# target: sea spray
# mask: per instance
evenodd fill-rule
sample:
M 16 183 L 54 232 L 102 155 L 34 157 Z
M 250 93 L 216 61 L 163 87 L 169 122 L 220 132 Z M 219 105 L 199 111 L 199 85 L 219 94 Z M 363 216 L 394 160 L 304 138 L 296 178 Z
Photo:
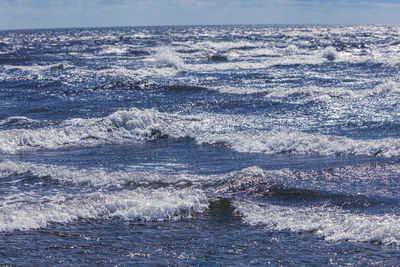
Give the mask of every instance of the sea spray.
M 172 67 L 179 69 L 183 68 L 184 66 L 184 62 L 182 58 L 175 52 L 170 48 L 168 47 L 161 47 L 156 50 L 155 58 L 156 62 L 163 64 L 167 66 Z

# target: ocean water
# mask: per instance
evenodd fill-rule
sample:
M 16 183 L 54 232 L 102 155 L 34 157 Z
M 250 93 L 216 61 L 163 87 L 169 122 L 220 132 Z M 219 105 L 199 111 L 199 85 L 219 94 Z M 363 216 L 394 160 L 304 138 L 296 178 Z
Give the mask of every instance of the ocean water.
M 254 25 L 247 26 L 137 27 L 0 31 L 0 264 L 23 266 L 102 265 L 111 266 L 138 265 L 240 266 L 257 265 L 288 266 L 345 265 L 400 266 L 400 27 L 365 25 L 343 26 L 293 25 Z

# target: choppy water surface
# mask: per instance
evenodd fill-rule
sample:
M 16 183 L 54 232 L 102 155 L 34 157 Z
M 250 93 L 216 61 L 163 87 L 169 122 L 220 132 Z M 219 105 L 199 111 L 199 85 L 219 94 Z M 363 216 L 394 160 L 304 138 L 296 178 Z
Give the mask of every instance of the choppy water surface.
M 400 106 L 400 26 L 201 26 L 195 27 L 158 27 L 0 31 L 0 261 L 4 264 L 27 265 L 102 264 L 241 265 L 259 264 L 284 265 L 400 265 Z

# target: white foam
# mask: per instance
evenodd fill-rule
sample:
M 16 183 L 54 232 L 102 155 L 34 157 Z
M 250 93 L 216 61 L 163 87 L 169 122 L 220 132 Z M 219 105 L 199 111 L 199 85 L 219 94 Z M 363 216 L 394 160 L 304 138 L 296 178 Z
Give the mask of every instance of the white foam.
M 153 37 L 154 36 L 150 34 L 146 34 L 145 32 L 136 32 L 136 33 L 129 35 L 128 35 L 125 37 L 139 39 L 144 39 Z
M 164 64 L 168 66 L 173 67 L 180 69 L 180 68 L 184 67 L 184 62 L 182 58 L 175 52 L 171 49 L 167 47 L 161 47 L 156 50 L 155 60 L 159 63 Z
M 320 50 L 311 50 L 307 48 L 299 48 L 298 46 L 291 44 L 283 48 L 279 47 L 265 47 L 265 44 L 256 44 L 258 43 L 249 44 L 250 50 L 228 50 L 235 47 L 233 42 L 231 45 L 225 44 L 221 44 L 221 48 L 216 48 L 191 44 L 188 49 L 193 48 L 201 50 L 191 55 L 187 55 L 188 59 L 185 65 L 185 69 L 195 72 L 209 72 L 229 70 L 256 70 L 273 67 L 279 65 L 315 65 L 324 64 L 328 61 L 333 61 L 339 63 L 350 63 L 354 64 L 371 63 L 383 64 L 386 66 L 392 67 L 399 64 L 398 52 L 389 51 L 385 51 L 381 48 L 374 49 L 362 52 L 364 50 L 356 48 L 338 52 L 334 47 L 329 46 Z M 224 52 L 229 58 L 235 60 L 224 62 L 204 62 L 201 64 L 198 63 L 198 57 L 205 59 L 212 54 Z M 302 43 L 296 43 L 297 45 Z
M 209 61 L 205 64 L 195 64 L 185 63 L 185 69 L 187 70 L 199 72 L 209 72 L 229 70 L 256 70 L 265 69 L 274 66 L 278 65 L 309 64 L 320 64 L 327 61 L 318 54 L 316 53 L 309 55 L 303 54 L 297 55 L 299 54 L 276 57 L 267 57 L 255 60 L 247 60 L 240 58 L 240 60 L 224 62 L 220 62 L 212 64 Z
M 270 97 L 283 98 L 288 97 L 299 94 L 306 94 L 309 96 L 305 98 L 305 101 L 316 100 L 330 100 L 334 97 L 339 98 L 351 98 L 355 96 L 359 96 L 361 95 L 353 92 L 353 91 L 342 88 L 322 87 L 313 86 L 295 87 L 296 88 L 290 87 L 284 87 L 278 86 L 273 88 L 268 88 L 267 92 L 266 97 Z
M 108 76 L 120 78 L 125 78 L 130 79 L 134 77 L 145 80 L 153 79 L 159 77 L 171 77 L 176 75 L 179 70 L 175 68 L 167 67 L 168 66 L 154 68 L 154 66 L 148 67 L 144 67 L 136 70 L 134 69 L 129 69 L 123 66 L 113 66 L 112 68 L 100 70 L 86 70 L 82 69 L 77 71 L 77 75 L 85 75 L 89 74 L 91 75 Z M 154 60 L 149 60 L 152 66 L 154 64 Z
M 58 195 L 44 199 L 36 198 L 34 203 L 27 201 L 15 202 L 4 206 L 0 206 L 0 231 L 24 230 L 41 228 L 53 223 L 59 223 L 66 224 L 81 219 L 98 219 L 119 218 L 125 220 L 163 220 L 178 219 L 184 217 L 189 217 L 196 213 L 201 213 L 207 208 L 208 204 L 205 194 L 200 191 L 188 189 L 178 190 L 156 189 L 158 190 L 145 190 L 137 189 L 133 191 L 126 190 L 119 192 L 108 193 L 100 192 L 86 194 L 68 195 L 64 196 Z
M 287 207 L 267 204 L 262 206 L 249 202 L 241 202 L 237 201 L 233 204 L 237 207 L 238 212 L 243 215 L 243 220 L 252 225 L 265 225 L 267 228 L 277 230 L 287 230 L 295 232 L 312 232 L 328 240 L 337 241 L 368 242 L 379 242 L 388 245 L 400 245 L 400 216 L 392 214 L 379 215 L 357 214 L 352 213 L 339 209 L 335 209 L 323 207 Z
M 338 57 L 338 53 L 337 53 L 336 49 L 330 46 L 330 47 L 325 48 L 325 50 L 323 52 L 323 57 L 330 61 L 334 61 Z
M 306 122 L 299 119 L 298 124 L 292 123 L 283 127 L 280 122 L 266 117 L 248 116 L 210 115 L 206 113 L 195 116 L 186 116 L 163 113 L 153 110 L 142 110 L 134 109 L 117 111 L 104 118 L 81 119 L 77 118 L 64 121 L 60 125 L 34 129 L 12 129 L 0 131 L 0 152 L 5 153 L 16 153 L 20 151 L 44 149 L 55 149 L 74 146 L 90 146 L 108 143 L 145 142 L 159 137 L 163 135 L 173 138 L 180 138 L 191 137 L 199 144 L 215 144 L 222 143 L 239 152 L 272 154 L 279 153 L 332 155 L 347 155 L 382 156 L 386 157 L 399 156 L 400 150 L 400 138 L 390 138 L 363 140 L 359 140 L 341 136 L 305 133 L 293 131 L 289 133 L 288 128 L 299 130 L 306 130 L 313 125 L 304 126 Z M 257 129 L 271 129 L 273 126 L 275 130 L 254 130 Z M 239 127 L 244 130 L 238 131 Z
M 165 134 L 178 138 L 190 135 L 188 132 L 189 128 L 183 126 L 185 118 L 163 113 L 153 110 L 139 110 L 135 109 L 117 111 L 104 118 L 85 119 L 77 118 L 65 121 L 57 127 L 50 127 L 35 129 L 15 129 L 0 131 L 0 151 L 4 153 L 17 153 L 18 151 L 44 149 L 56 149 L 62 147 L 85 145 L 94 145 L 102 143 L 128 142 L 142 142 L 152 138 L 153 131 L 160 131 Z M 176 124 L 170 124 L 176 120 Z
M 279 132 L 268 131 L 254 134 L 248 133 L 211 134 L 200 136 L 195 139 L 200 143 L 205 143 L 212 144 L 223 143 L 227 145 L 238 152 L 274 154 L 279 153 L 307 154 L 330 155 L 357 155 L 372 156 L 377 155 L 387 157 L 400 156 L 400 139 L 392 138 L 387 138 L 376 140 L 357 140 L 345 137 L 339 136 L 316 134 L 310 134 L 299 132 Z
M 388 199 L 396 199 L 400 194 L 399 189 L 390 185 L 396 184 L 400 173 L 400 165 L 396 164 L 390 164 L 370 165 L 366 165 L 352 165 L 344 167 L 332 168 L 325 170 L 293 170 L 289 169 L 267 170 L 263 170 L 256 166 L 252 166 L 238 171 L 234 171 L 218 177 L 213 177 L 212 181 L 216 181 L 217 186 L 214 192 L 225 196 L 234 195 L 245 193 L 247 197 L 265 197 L 271 185 L 288 189 L 311 190 L 318 194 L 326 195 L 325 193 L 360 197 L 365 197 L 369 198 L 370 196 L 381 197 Z M 356 190 L 356 195 L 353 194 Z
M 172 184 L 181 186 L 186 184 L 190 185 L 199 181 L 204 181 L 205 177 L 198 176 L 187 174 L 168 175 L 146 171 L 138 171 L 134 169 L 122 171 L 110 171 L 101 168 L 91 169 L 80 169 L 72 167 L 60 166 L 45 164 L 38 164 L 27 162 L 5 160 L 0 162 L 0 177 L 4 177 L 12 175 L 19 175 L 28 174 L 49 179 L 54 179 L 66 183 L 72 183 L 80 185 L 85 184 L 96 186 L 115 186 L 119 187 L 130 182 L 136 185 L 141 185 L 145 186 L 149 184 L 158 182 L 166 184 Z
M 362 98 L 373 97 L 380 97 L 387 101 L 387 96 L 399 97 L 400 93 L 400 83 L 393 80 L 388 80 L 381 83 L 370 89 L 358 90 L 352 90 L 347 88 L 337 87 L 324 87 L 312 86 L 290 87 L 280 86 L 266 87 L 268 88 L 262 87 L 258 88 L 254 85 L 246 86 L 244 84 L 241 86 L 235 87 L 227 85 L 210 87 L 209 89 L 224 93 L 244 95 L 249 94 L 264 94 L 266 98 L 284 98 L 301 95 L 306 95 L 306 97 L 302 97 L 295 101 L 304 101 L 317 100 L 321 101 L 332 102 L 332 98 L 338 98 L 358 101 Z M 318 78 L 325 79 L 332 79 L 331 75 L 326 77 L 320 74 Z M 353 85 L 359 86 L 360 81 L 352 83 Z M 392 99 L 396 101 L 398 99 Z
M 386 81 L 388 82 L 384 82 L 378 85 L 374 88 L 370 90 L 367 90 L 366 93 L 373 96 L 380 96 L 395 95 L 399 95 L 400 93 L 400 84 L 396 82 L 392 81 Z
M 119 55 L 126 54 L 128 51 L 129 47 L 113 46 L 106 46 L 106 47 L 102 49 L 99 53 L 101 55 L 110 55 L 114 54 Z
M 292 44 L 288 45 L 283 51 L 285 52 L 282 54 L 290 54 L 288 55 L 295 54 L 299 54 L 301 53 L 301 49 L 299 49 L 296 45 Z
M 372 62 L 381 63 L 385 66 L 389 67 L 393 67 L 400 64 L 400 58 L 399 60 L 400 53 L 397 51 L 393 51 L 386 49 L 382 47 L 380 47 L 373 50 L 372 50 L 371 54 L 370 59 Z
M 11 116 L 4 119 L 0 120 L 0 126 L 5 125 L 12 123 L 14 123 L 18 125 L 18 126 L 22 125 L 32 124 L 36 124 L 40 123 L 40 121 L 28 118 L 29 117 L 19 116 Z
M 38 74 L 46 70 L 50 69 L 53 65 L 39 65 L 36 64 L 28 66 L 30 65 L 25 66 L 21 65 L 3 65 L 4 69 L 7 70 L 16 70 L 29 73 Z
M 246 87 L 236 87 L 224 85 L 225 86 L 218 86 L 210 87 L 211 90 L 213 90 L 217 91 L 221 93 L 233 94 L 244 95 L 251 94 L 270 93 L 271 89 L 269 88 L 256 88 L 252 86 Z
M 261 42 L 237 41 L 235 42 L 218 41 L 220 42 L 208 41 L 205 41 L 201 42 L 197 42 L 191 45 L 195 48 L 208 51 L 221 52 L 234 49 L 239 49 L 243 47 L 253 48 L 257 48 L 261 47 L 265 44 Z

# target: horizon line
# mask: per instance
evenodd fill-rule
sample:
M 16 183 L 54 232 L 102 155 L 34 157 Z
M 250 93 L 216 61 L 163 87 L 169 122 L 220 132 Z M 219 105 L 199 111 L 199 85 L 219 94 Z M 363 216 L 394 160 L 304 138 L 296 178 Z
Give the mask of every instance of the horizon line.
M 238 24 L 232 23 L 228 23 L 226 24 L 160 24 L 138 25 L 134 25 L 126 26 L 128 25 L 110 26 L 68 26 L 44 27 L 20 28 L 0 29 L 0 31 L 19 31 L 42 30 L 56 30 L 79 29 L 92 29 L 121 28 L 149 27 L 207 27 L 230 26 L 291 26 L 289 25 L 298 26 L 302 25 L 307 26 L 352 26 L 356 25 L 361 26 L 400 26 L 399 24 L 383 23 L 242 23 Z

